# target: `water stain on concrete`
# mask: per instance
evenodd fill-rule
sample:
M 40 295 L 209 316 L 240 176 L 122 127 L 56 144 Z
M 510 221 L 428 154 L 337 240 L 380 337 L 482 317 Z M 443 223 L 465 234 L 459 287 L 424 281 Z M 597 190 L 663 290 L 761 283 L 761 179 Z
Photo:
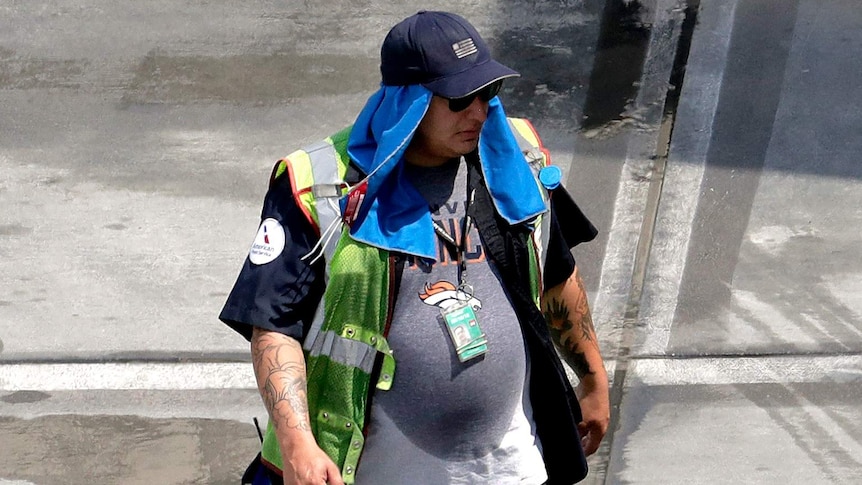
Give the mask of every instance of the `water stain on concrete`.
M 142 61 L 135 70 L 133 78 L 127 86 L 122 99 L 123 105 L 138 104 L 217 102 L 267 104 L 286 102 L 313 94 L 321 96 L 364 92 L 379 82 L 378 59 L 334 54 L 301 54 L 293 52 L 278 52 L 267 55 L 252 54 L 221 57 L 171 55 L 154 49 Z
M 18 223 L 0 225 L 0 236 L 21 236 L 28 235 L 33 233 L 33 229 L 22 225 Z
M 63 178 L 58 176 L 48 176 L 50 177 L 42 178 L 35 183 L 39 186 L 48 186 L 57 185 L 63 181 Z
M 236 484 L 245 468 L 259 450 L 259 440 L 252 426 L 234 421 L 205 419 L 152 419 L 133 416 L 104 416 L 58 415 L 25 420 L 0 416 L 0 467 L 6 479 L 30 481 L 34 483 L 59 483 L 78 485 L 125 483 L 145 484 Z
M 39 391 L 25 390 L 23 391 L 17 391 L 0 397 L 0 401 L 10 404 L 31 404 L 49 399 L 52 395 Z
M 114 224 L 110 224 L 103 226 L 104 228 L 112 230 L 124 230 L 128 228 L 127 226 L 121 223 L 112 223 Z
M 0 48 L 0 88 L 11 89 L 60 88 L 79 88 L 83 77 L 89 65 L 89 61 L 77 59 L 42 59 L 29 57 L 17 56 L 15 51 L 8 49 Z

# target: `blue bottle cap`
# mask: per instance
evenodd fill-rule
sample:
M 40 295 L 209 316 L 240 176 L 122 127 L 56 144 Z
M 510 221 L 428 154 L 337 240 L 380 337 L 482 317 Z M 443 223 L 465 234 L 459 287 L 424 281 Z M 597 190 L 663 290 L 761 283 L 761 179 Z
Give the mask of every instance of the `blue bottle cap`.
M 551 190 L 555 189 L 560 185 L 562 173 L 561 169 L 556 166 L 548 166 L 541 169 L 539 173 L 539 180 L 546 189 Z

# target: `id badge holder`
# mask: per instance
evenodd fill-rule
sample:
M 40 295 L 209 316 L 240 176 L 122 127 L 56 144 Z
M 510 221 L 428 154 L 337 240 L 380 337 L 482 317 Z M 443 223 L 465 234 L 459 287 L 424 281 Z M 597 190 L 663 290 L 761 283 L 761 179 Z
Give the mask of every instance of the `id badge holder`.
M 446 324 L 447 329 L 460 361 L 465 362 L 488 352 L 487 340 L 479 325 L 478 320 L 472 307 L 465 301 L 454 304 L 445 309 L 441 309 L 441 314 Z

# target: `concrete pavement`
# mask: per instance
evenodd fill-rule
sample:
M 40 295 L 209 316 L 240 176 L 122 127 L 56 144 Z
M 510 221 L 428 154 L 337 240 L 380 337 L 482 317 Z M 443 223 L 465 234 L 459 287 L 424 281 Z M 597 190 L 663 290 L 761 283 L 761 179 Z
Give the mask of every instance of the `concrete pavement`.
M 860 140 L 862 94 L 853 74 L 861 70 L 860 12 L 851 0 L 769 2 L 764 0 L 691 1 L 457 2 L 384 4 L 330 1 L 305 5 L 246 2 L 240 5 L 160 1 L 130 6 L 95 0 L 73 5 L 43 1 L 0 5 L 0 343 L 0 483 L 233 483 L 258 446 L 251 418 L 266 419 L 253 385 L 246 343 L 215 320 L 258 223 L 257 214 L 272 161 L 349 123 L 377 82 L 377 49 L 389 25 L 421 8 L 451 9 L 471 18 L 501 58 L 524 74 L 501 94 L 510 114 L 531 117 L 566 175 L 567 186 L 602 232 L 597 242 L 575 249 L 588 286 L 613 385 L 614 427 L 596 457 L 586 483 L 858 483 L 862 477 L 862 386 L 860 270 Z
M 773 2 L 742 0 L 701 4 L 672 135 L 636 319 L 623 330 L 627 363 L 614 382 L 624 386 L 607 479 L 611 483 L 858 483 L 862 478 L 860 408 L 862 357 L 860 288 L 859 193 L 858 136 L 845 136 L 862 126 L 860 89 L 852 79 L 859 68 L 859 12 L 853 2 Z

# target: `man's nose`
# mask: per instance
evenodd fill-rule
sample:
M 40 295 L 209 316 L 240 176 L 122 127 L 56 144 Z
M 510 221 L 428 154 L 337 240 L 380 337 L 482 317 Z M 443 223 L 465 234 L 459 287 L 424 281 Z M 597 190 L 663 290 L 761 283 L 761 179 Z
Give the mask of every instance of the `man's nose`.
M 487 119 L 487 115 L 489 106 L 489 101 L 483 101 L 477 97 L 476 97 L 469 106 L 466 110 L 468 117 L 469 117 L 482 123 Z

